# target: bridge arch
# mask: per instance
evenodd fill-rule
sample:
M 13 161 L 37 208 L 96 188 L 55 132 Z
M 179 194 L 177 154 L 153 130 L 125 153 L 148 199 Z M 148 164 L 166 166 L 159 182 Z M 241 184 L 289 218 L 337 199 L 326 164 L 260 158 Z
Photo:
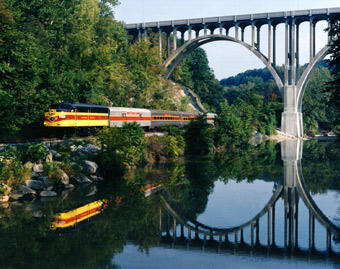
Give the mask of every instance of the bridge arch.
M 269 62 L 267 57 L 253 47 L 246 43 L 238 39 L 229 36 L 212 34 L 213 35 L 201 36 L 196 38 L 189 41 L 183 45 L 171 54 L 166 60 L 163 64 L 168 69 L 164 77 L 169 78 L 172 73 L 175 69 L 186 56 L 197 48 L 205 44 L 216 41 L 228 41 L 236 43 L 241 45 L 250 51 L 258 57 L 268 69 L 272 75 L 282 95 L 283 95 L 283 80 L 280 76 L 276 68 Z

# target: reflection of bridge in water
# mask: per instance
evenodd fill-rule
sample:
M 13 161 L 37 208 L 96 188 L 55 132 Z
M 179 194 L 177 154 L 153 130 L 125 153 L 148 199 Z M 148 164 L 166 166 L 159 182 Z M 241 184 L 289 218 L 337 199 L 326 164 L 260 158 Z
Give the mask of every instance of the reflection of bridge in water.
M 284 163 L 284 185 L 275 185 L 275 190 L 271 198 L 259 213 L 250 220 L 243 224 L 238 226 L 226 228 L 217 228 L 208 226 L 192 219 L 188 219 L 175 202 L 169 197 L 163 198 L 167 213 L 160 214 L 160 231 L 166 230 L 166 234 L 163 233 L 160 239 L 161 246 L 168 246 L 170 243 L 172 248 L 199 249 L 206 251 L 222 252 L 230 250 L 243 252 L 256 253 L 274 256 L 284 256 L 288 254 L 293 256 L 306 257 L 311 259 L 318 258 L 340 258 L 340 252 L 333 250 L 332 240 L 339 240 L 340 232 L 340 228 L 333 224 L 318 207 L 309 193 L 304 181 L 301 168 L 302 146 L 303 141 L 299 140 L 281 142 L 282 159 Z M 299 199 L 301 198 L 309 212 L 308 233 L 308 248 L 303 248 L 299 247 Z M 276 220 L 276 204 L 280 198 L 283 198 L 284 207 L 283 214 L 284 227 L 283 238 L 283 247 L 276 244 L 277 235 L 276 230 L 277 225 Z M 325 250 L 320 250 L 315 246 L 316 230 L 316 219 L 326 230 L 326 246 Z M 265 220 L 267 228 L 266 232 L 267 242 L 260 242 L 260 221 Z M 246 229 L 249 235 L 246 239 L 245 233 Z

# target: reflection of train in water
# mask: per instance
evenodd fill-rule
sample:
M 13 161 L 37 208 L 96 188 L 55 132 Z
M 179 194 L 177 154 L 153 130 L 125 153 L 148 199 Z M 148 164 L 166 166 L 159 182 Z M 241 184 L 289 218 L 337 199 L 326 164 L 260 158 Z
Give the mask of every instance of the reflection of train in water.
M 99 200 L 100 201 L 95 201 L 75 209 L 68 212 L 56 214 L 55 219 L 51 226 L 52 230 L 58 229 L 56 230 L 61 230 L 75 227 L 82 223 L 83 221 L 92 219 L 95 216 L 100 213 L 108 206 L 107 201 L 103 201 Z M 145 194 L 146 197 L 164 188 L 162 184 L 156 185 L 151 184 L 146 186 L 146 187 L 141 189 Z M 120 203 L 123 199 L 123 197 L 118 197 L 114 200 L 116 204 Z
M 200 113 L 195 113 L 175 111 L 157 110 L 153 110 L 136 108 L 114 107 L 109 107 L 97 105 L 92 105 L 72 103 L 60 103 L 51 106 L 48 112 L 45 112 L 45 118 L 44 125 L 47 127 L 61 127 L 74 129 L 75 127 L 91 129 L 98 127 L 121 127 L 126 122 L 137 122 L 140 126 L 152 128 L 170 124 L 180 126 L 187 125 L 191 120 L 195 120 Z M 215 114 L 211 113 L 207 113 L 207 122 L 213 125 Z

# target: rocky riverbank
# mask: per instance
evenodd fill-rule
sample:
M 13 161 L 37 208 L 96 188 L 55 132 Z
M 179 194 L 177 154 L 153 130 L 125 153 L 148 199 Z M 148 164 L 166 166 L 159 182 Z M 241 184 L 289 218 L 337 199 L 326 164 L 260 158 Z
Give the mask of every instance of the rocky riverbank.
M 2 191 L 0 195 L 0 203 L 3 207 L 7 207 L 9 202 L 23 203 L 32 200 L 36 200 L 56 197 L 62 194 L 63 196 L 79 187 L 86 185 L 96 185 L 105 179 L 98 173 L 98 165 L 93 161 L 87 159 L 87 157 L 94 157 L 100 148 L 91 143 L 81 143 L 77 145 L 69 142 L 62 145 L 56 144 L 47 144 L 43 146 L 46 148 L 47 154 L 45 160 L 41 160 L 37 163 L 27 162 L 23 165 L 27 175 L 23 175 L 23 179 L 21 183 L 14 186 L 7 185 L 2 183 L 0 187 Z M 98 188 L 91 188 L 90 193 L 94 194 Z M 11 162 L 11 160 L 6 160 L 6 162 Z

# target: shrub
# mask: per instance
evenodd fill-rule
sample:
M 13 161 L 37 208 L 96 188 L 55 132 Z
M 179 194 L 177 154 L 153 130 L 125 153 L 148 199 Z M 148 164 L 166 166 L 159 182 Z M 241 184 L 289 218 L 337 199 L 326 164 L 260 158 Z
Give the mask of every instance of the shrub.
M 53 163 L 45 163 L 44 165 L 44 169 L 43 174 L 44 176 L 48 176 L 49 180 L 54 184 L 59 184 L 61 181 L 62 173 L 61 175 L 60 169 L 60 165 L 52 162 Z
M 16 188 L 20 185 L 21 185 L 24 180 L 30 179 L 30 170 L 25 168 L 20 162 L 14 159 L 6 159 L 4 158 L 0 160 L 0 182 L 7 185 L 12 188 Z
M 207 123 L 206 119 L 206 115 L 197 116 L 197 120 L 190 122 L 186 127 L 186 131 L 184 135 L 185 140 L 186 144 L 186 148 L 190 153 L 195 154 L 206 154 L 210 152 L 214 147 L 214 135 L 213 128 Z
M 102 166 L 106 171 L 107 173 L 116 174 L 122 174 L 126 170 L 135 166 L 140 163 L 143 157 L 143 152 L 146 145 L 145 134 L 142 128 L 136 123 L 129 123 L 124 125 L 120 128 L 109 128 L 101 130 L 98 135 L 98 138 L 101 145 L 100 159 L 101 159 Z
M 40 143 L 40 144 L 31 145 L 28 147 L 25 155 L 26 159 L 25 161 L 36 162 L 46 159 L 47 155 L 48 157 L 49 152 L 45 145 Z
M 180 142 L 173 136 L 152 136 L 147 138 L 147 150 L 146 157 L 149 162 L 158 161 L 165 161 L 177 159 L 182 155 L 183 155 L 183 148 L 184 150 L 183 144 L 185 144 Z
M 62 162 L 60 165 L 60 169 L 62 169 L 69 177 L 70 178 L 74 178 L 82 172 L 82 168 L 79 164 L 75 163 L 66 162 Z

